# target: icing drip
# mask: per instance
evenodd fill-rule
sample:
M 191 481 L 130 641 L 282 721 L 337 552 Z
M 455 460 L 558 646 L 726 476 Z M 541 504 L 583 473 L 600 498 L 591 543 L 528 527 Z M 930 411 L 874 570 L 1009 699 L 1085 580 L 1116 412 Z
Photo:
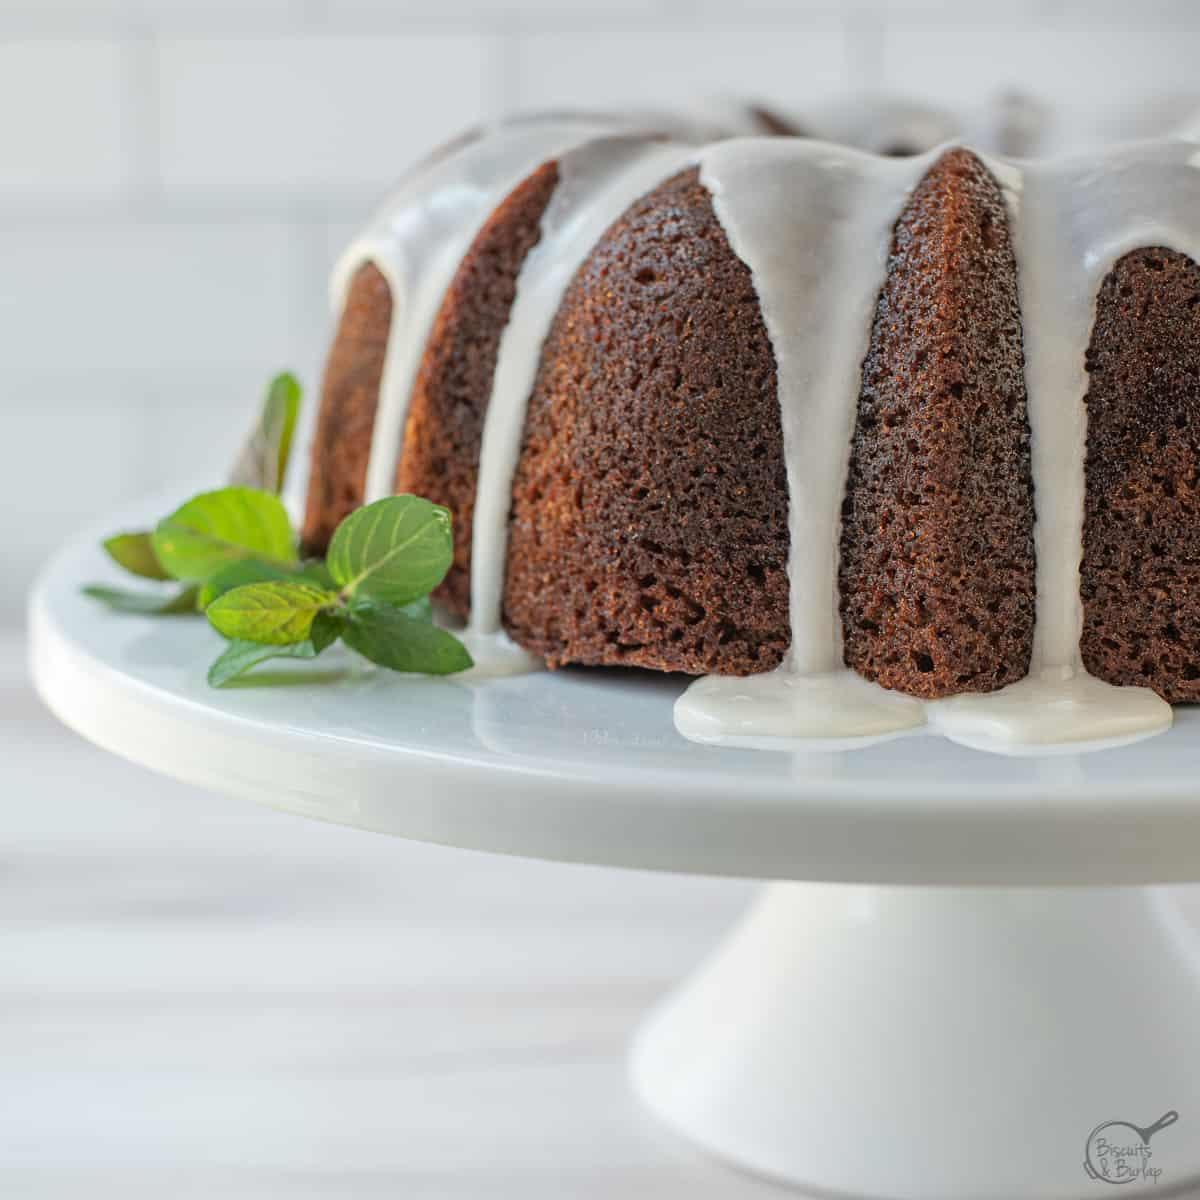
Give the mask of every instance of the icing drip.
M 809 744 L 809 739 L 874 739 L 926 723 L 956 741 L 997 752 L 1020 753 L 1123 743 L 1164 730 L 1171 724 L 1171 708 L 1149 689 L 1111 686 L 1086 674 L 1079 653 L 1082 618 L 1080 587 L 1086 430 L 1084 358 L 1100 282 L 1121 253 L 1140 246 L 1163 244 L 1197 259 L 1200 237 L 1190 230 L 1200 198 L 1200 154 L 1183 141 L 1120 148 L 1103 160 L 1034 164 L 983 159 L 1006 192 L 1019 271 L 1034 485 L 1037 602 L 1033 662 L 1028 677 L 1002 690 L 892 708 L 886 715 L 839 679 L 840 637 L 836 590 L 836 553 L 846 460 L 829 449 L 850 444 L 859 379 L 846 379 L 844 340 L 854 330 L 861 364 L 871 317 L 858 298 L 877 295 L 884 281 L 888 236 L 905 198 L 940 152 L 907 162 L 907 179 L 890 164 L 831 147 L 735 142 L 705 155 L 705 178 L 734 249 L 750 266 L 777 359 L 791 502 L 789 575 L 793 650 L 783 668 L 762 677 L 699 680 L 676 704 L 676 724 L 687 737 L 747 746 Z M 811 229 L 788 213 L 814 203 L 833 202 Z M 811 339 L 833 308 L 846 323 Z M 793 375 L 792 360 L 803 353 L 809 380 Z M 763 194 L 778 185 L 781 197 L 775 207 Z M 832 577 L 834 589 L 822 614 L 821 597 Z
M 791 650 L 783 665 L 770 673 L 742 678 L 712 676 L 693 684 L 675 706 L 676 725 L 687 737 L 759 746 L 764 738 L 815 737 L 825 741 L 878 739 L 925 723 L 921 704 L 859 678 L 842 666 L 842 635 L 838 604 L 838 538 L 861 371 L 874 308 L 885 271 L 892 228 L 908 193 L 929 167 L 930 158 L 885 160 L 822 143 L 764 139 L 720 144 L 703 155 L 701 176 L 734 251 L 750 268 L 775 357 L 789 495 L 789 567 Z
M 1086 674 L 1079 647 L 1083 624 L 1080 579 L 1085 492 L 1086 376 L 1084 361 L 1099 287 L 1118 257 L 1139 246 L 1166 244 L 1195 257 L 1200 239 L 1186 233 L 1200 202 L 1200 174 L 1193 163 L 1194 148 L 1174 142 L 1114 150 L 1098 168 L 1095 160 L 1013 165 L 984 160 L 1009 191 L 1023 321 L 1035 510 L 1036 606 L 1033 659 L 1028 677 L 996 693 L 948 698 L 931 705 L 931 722 L 948 736 L 978 747 L 1000 749 L 1134 738 L 1164 730 L 1171 723 L 1171 708 L 1149 689 L 1111 686 Z
M 364 498 L 366 503 L 391 494 L 410 397 L 427 338 L 452 278 L 483 223 L 506 194 L 541 163 L 604 131 L 603 125 L 567 121 L 504 126 L 474 140 L 465 141 L 457 150 L 436 157 L 406 178 L 386 203 L 368 229 L 345 251 L 332 276 L 335 306 L 341 310 L 354 271 L 365 262 L 372 262 L 386 278 L 392 297 L 392 318 L 374 423 Z
M 567 286 L 601 235 L 636 199 L 694 159 L 693 149 L 631 137 L 599 138 L 560 157 L 559 182 L 542 220 L 540 240 L 527 257 L 518 279 L 517 295 L 502 337 L 482 438 L 472 541 L 471 618 L 464 636 L 481 672 L 496 673 L 530 659 L 501 633 L 501 606 L 505 575 L 512 486 L 521 446 L 528 401 L 534 385 L 542 347 Z

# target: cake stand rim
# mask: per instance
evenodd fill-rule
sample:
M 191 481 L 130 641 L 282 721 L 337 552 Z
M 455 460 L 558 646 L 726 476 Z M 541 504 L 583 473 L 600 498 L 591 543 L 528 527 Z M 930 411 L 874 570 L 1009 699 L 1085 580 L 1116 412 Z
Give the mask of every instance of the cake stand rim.
M 892 787 L 867 795 L 833 771 L 823 780 L 766 770 L 761 751 L 712 751 L 680 740 L 679 763 L 696 755 L 695 768 L 674 770 L 588 758 L 577 761 L 487 751 L 431 736 L 387 744 L 327 728 L 250 720 L 223 707 L 223 692 L 206 693 L 203 701 L 156 686 L 133 662 L 106 661 L 90 631 L 156 624 L 99 613 L 77 591 L 105 567 L 91 531 L 68 543 L 45 567 L 30 598 L 30 658 L 35 687 L 62 721 L 107 750 L 184 781 L 338 823 L 469 848 L 570 861 L 751 878 L 885 884 L 1018 885 L 1175 883 L 1200 880 L 1200 792 L 1176 763 L 1169 774 L 1143 776 L 1135 789 L 1096 777 L 1092 790 L 1073 777 L 1079 761 L 1103 758 L 1115 764 L 1127 750 L 1035 761 L 1036 786 L 1024 797 L 995 783 L 1014 761 L 969 751 L 980 772 L 951 795 Z M 921 738 L 922 754 L 940 754 L 941 739 Z M 1200 767 L 1200 737 L 1184 738 L 1198 746 L 1186 767 Z M 555 688 L 554 676 L 542 675 L 531 689 Z M 287 697 L 304 697 L 311 689 L 288 688 Z M 117 528 L 119 516 L 91 528 Z M 224 741 L 237 764 L 217 749 Z M 737 769 L 708 770 L 733 761 Z M 144 723 L 158 723 L 152 739 Z

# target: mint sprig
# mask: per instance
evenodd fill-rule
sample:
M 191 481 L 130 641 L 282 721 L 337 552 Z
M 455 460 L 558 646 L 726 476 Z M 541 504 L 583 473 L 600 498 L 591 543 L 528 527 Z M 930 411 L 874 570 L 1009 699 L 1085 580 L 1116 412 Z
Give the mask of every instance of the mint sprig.
M 216 599 L 206 610 L 210 622 L 224 637 L 272 645 L 288 645 L 307 640 L 317 613 L 332 609 L 338 602 L 338 594 L 298 581 L 278 581 L 246 585 L 235 588 Z
M 254 667 L 273 659 L 315 659 L 318 652 L 310 640 L 283 646 L 261 644 L 242 640 L 232 640 L 221 655 L 210 666 L 206 680 L 212 687 L 220 687 L 245 674 Z
M 170 576 L 160 562 L 154 550 L 151 533 L 139 531 L 120 533 L 107 538 L 102 544 L 104 549 L 116 563 L 127 571 L 140 577 L 161 581 L 168 580 Z
M 253 558 L 245 558 L 221 568 L 207 579 L 199 591 L 198 601 L 200 610 L 205 610 L 217 599 L 233 589 L 256 583 L 263 583 L 298 578 L 307 578 L 304 567 L 284 566 Z
M 347 596 L 361 595 L 399 606 L 428 594 L 442 581 L 449 567 L 453 550 L 450 511 L 414 495 L 387 498 L 362 507 L 345 518 L 333 533 L 326 559 L 326 568 Z
M 429 594 L 445 578 L 454 554 L 450 511 L 415 495 L 389 497 L 354 511 L 334 531 L 327 560 L 300 561 L 297 536 L 276 491 L 284 478 L 299 405 L 299 386 L 291 376 L 281 375 L 272 382 L 260 421 L 239 462 L 235 485 L 195 495 L 148 532 L 124 532 L 106 540 L 104 547 L 114 562 L 141 578 L 179 581 L 184 587 L 170 595 L 92 585 L 83 591 L 115 611 L 145 615 L 201 611 L 229 644 L 208 671 L 209 683 L 219 688 L 270 659 L 312 660 L 338 640 L 377 665 L 401 672 L 440 675 L 463 671 L 474 664 L 460 640 L 433 624 Z M 246 485 L 251 479 L 270 484 L 270 489 Z
M 282 491 L 286 478 L 294 434 L 298 421 L 302 400 L 302 388 L 294 374 L 283 372 L 271 380 L 257 421 L 239 455 L 230 479 L 230 484 L 278 493 Z
M 275 494 L 242 487 L 229 487 L 195 496 L 169 516 L 160 521 L 151 539 L 158 561 L 172 578 L 201 585 L 222 569 L 251 558 L 285 570 L 298 564 L 297 544 L 286 509 Z
M 457 673 L 473 665 L 470 655 L 455 636 L 432 625 L 428 593 L 442 581 L 452 561 L 453 546 L 449 512 L 421 498 L 405 494 L 378 501 L 348 516 L 335 532 L 324 568 L 331 586 L 321 587 L 301 579 L 256 582 L 236 587 L 219 596 L 206 609 L 211 624 L 224 636 L 259 646 L 312 646 L 314 656 L 337 637 L 368 660 L 398 672 L 438 675 Z M 227 651 L 215 676 L 223 683 L 267 658 L 245 650 Z
M 280 493 L 285 480 L 302 399 L 302 389 L 294 375 L 284 371 L 271 380 L 255 427 L 240 456 L 231 481 L 235 485 Z M 159 559 L 154 543 L 155 531 L 131 531 L 115 535 L 103 541 L 103 548 L 118 565 L 139 577 L 164 581 L 173 577 Z M 168 600 L 154 593 L 135 593 L 96 585 L 89 594 L 117 611 L 132 613 L 181 612 L 206 607 L 216 593 L 197 595 L 187 587 Z M 252 581 L 244 576 L 239 582 Z
M 82 589 L 83 593 L 103 604 L 114 612 L 138 615 L 175 615 L 194 614 L 197 610 L 197 589 L 190 587 L 183 588 L 169 594 L 159 592 L 135 591 L 101 585 L 87 585 Z
M 470 668 L 473 664 L 470 654 L 460 641 L 448 632 L 411 616 L 399 608 L 376 602 L 361 602 L 349 607 L 341 636 L 348 646 L 372 662 L 398 672 L 412 672 L 433 675 L 453 674 Z
M 288 645 L 273 645 L 238 639 L 231 640 L 225 651 L 212 663 L 206 679 L 212 687 L 220 687 L 242 676 L 254 667 L 266 661 L 284 658 L 289 659 L 310 660 L 315 658 L 337 640 L 340 630 L 338 621 L 330 614 L 321 613 L 313 620 L 308 639 Z

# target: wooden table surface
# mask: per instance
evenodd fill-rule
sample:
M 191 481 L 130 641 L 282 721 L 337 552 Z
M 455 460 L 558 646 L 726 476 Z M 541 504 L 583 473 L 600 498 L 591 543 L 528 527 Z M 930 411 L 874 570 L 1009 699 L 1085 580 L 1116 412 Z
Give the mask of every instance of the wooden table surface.
M 641 1111 L 626 1085 L 624 1057 L 630 1034 L 649 1005 L 699 960 L 752 896 L 752 884 L 543 863 L 427 846 L 314 822 L 176 785 L 100 752 L 59 726 L 28 689 L 20 639 L 0 638 L 0 1195 L 6 1199 L 253 1200 L 276 1197 L 411 1200 L 716 1200 L 749 1200 L 793 1194 L 723 1167 L 690 1150 Z

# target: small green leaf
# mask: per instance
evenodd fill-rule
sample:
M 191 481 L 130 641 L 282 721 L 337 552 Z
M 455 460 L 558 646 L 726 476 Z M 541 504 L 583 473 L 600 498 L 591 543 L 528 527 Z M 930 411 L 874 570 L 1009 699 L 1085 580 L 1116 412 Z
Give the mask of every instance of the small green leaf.
M 316 586 L 333 590 L 337 590 L 337 585 L 322 559 L 309 559 L 303 563 L 297 573 L 298 577 Z
M 313 620 L 309 637 L 318 655 L 341 636 L 343 628 L 343 620 L 339 610 L 324 610 L 317 613 Z
M 206 610 L 210 622 L 224 637 L 274 645 L 294 644 L 308 638 L 315 617 L 321 610 L 338 602 L 337 594 L 298 581 L 258 583 L 235 588 L 216 599 Z
M 427 623 L 431 623 L 433 618 L 432 605 L 428 595 L 399 607 L 403 613 L 413 619 Z
M 284 646 L 266 645 L 248 641 L 235 640 L 230 642 L 224 651 L 213 663 L 208 671 L 207 680 L 212 687 L 220 687 L 231 680 L 244 674 L 255 666 L 267 660 L 280 658 L 303 659 L 314 659 L 320 651 L 309 640 Z
M 151 532 L 124 532 L 108 538 L 102 543 L 104 549 L 116 563 L 131 573 L 147 579 L 164 580 L 171 578 L 163 568 L 154 551 Z
M 378 603 L 358 603 L 347 611 L 342 637 L 346 644 L 371 661 L 395 671 L 433 675 L 451 674 L 470 668 L 474 662 L 465 647 L 453 635 L 430 624 L 412 617 L 392 606 Z
M 138 592 L 101 585 L 89 585 L 82 589 L 83 593 L 105 605 L 115 612 L 138 615 L 176 615 L 196 612 L 197 589 L 193 587 L 184 588 L 169 594 L 158 592 Z
M 291 569 L 255 558 L 248 558 L 224 566 L 207 580 L 200 590 L 198 602 L 201 609 L 205 609 L 219 597 L 235 588 L 257 583 L 285 580 L 298 577 L 298 573 Z
M 272 379 L 257 422 L 240 454 L 231 477 L 231 483 L 278 493 L 282 490 L 286 477 L 294 433 L 302 401 L 302 389 L 296 377 L 289 373 L 281 373 Z
M 427 595 L 442 581 L 452 562 L 453 548 L 450 511 L 416 496 L 404 495 L 383 499 L 355 511 L 338 526 L 330 544 L 326 564 L 335 581 L 350 595 L 358 595 L 400 606 Z
M 297 561 L 295 541 L 288 516 L 278 497 L 266 492 L 240 487 L 230 487 L 196 496 L 159 524 L 153 536 L 153 548 L 160 562 L 172 577 L 189 582 L 202 583 L 228 564 L 252 557 L 288 567 Z

